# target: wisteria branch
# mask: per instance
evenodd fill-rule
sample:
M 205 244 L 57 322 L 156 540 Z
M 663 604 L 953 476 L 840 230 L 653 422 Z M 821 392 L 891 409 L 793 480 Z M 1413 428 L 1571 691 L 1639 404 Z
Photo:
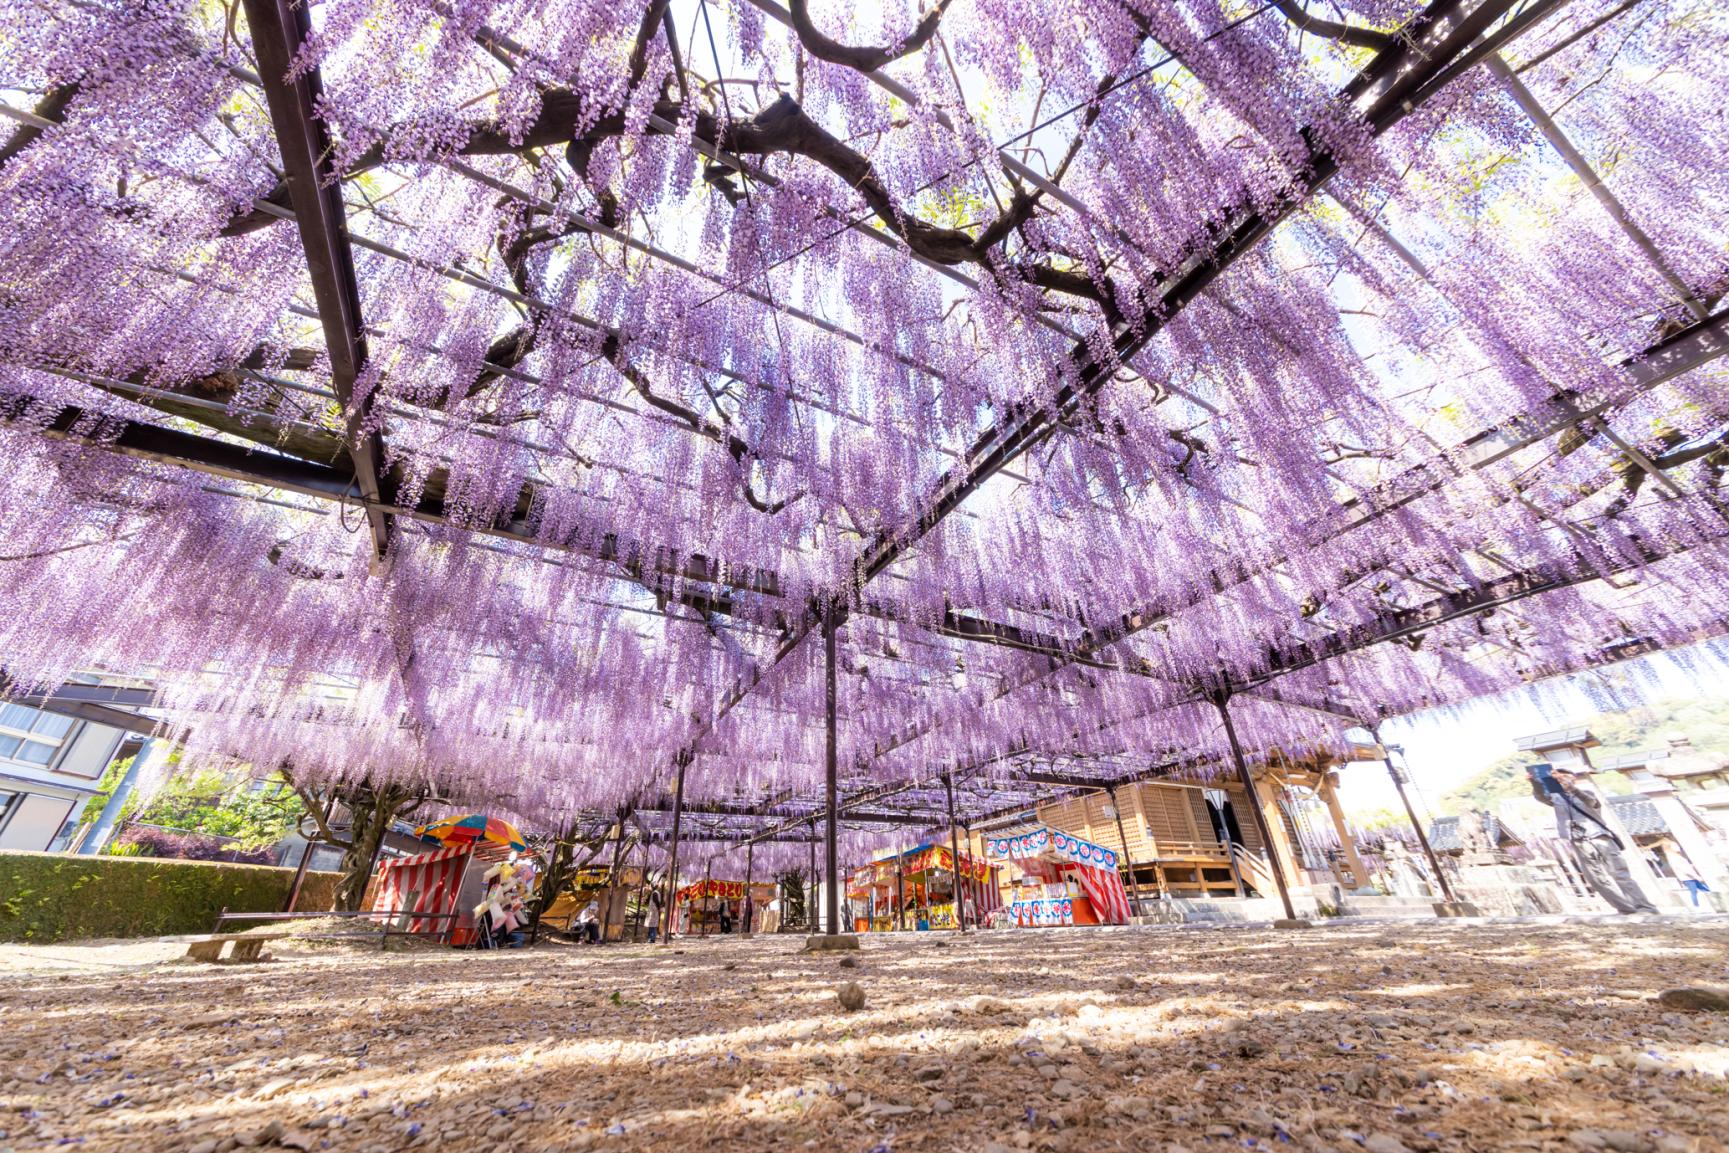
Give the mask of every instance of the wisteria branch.
M 891 62 L 921 50 L 932 39 L 951 0 L 940 0 L 932 10 L 925 14 L 909 35 L 897 45 L 888 47 L 848 46 L 828 37 L 816 27 L 809 14 L 808 0 L 788 0 L 791 20 L 801 45 L 812 56 L 830 63 L 842 65 L 866 73 L 873 72 Z

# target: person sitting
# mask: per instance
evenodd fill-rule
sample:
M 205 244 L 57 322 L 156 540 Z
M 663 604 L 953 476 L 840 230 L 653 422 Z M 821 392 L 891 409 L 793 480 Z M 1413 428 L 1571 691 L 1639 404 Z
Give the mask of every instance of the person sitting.
M 577 920 L 582 941 L 588 944 L 598 944 L 600 939 L 599 932 L 599 911 L 597 899 L 591 899 L 584 907 L 579 914 Z
M 486 887 L 483 902 L 472 910 L 481 928 L 479 944 L 483 948 L 520 948 L 526 946 L 527 901 L 530 896 L 534 874 L 531 860 L 519 865 L 512 853 L 512 860 L 495 865 L 482 876 Z

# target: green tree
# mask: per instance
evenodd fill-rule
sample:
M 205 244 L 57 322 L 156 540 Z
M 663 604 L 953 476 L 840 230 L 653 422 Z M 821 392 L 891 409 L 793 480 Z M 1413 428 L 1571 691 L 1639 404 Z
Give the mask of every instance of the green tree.
M 277 773 L 261 779 L 242 773 L 230 774 L 205 771 L 182 777 L 174 776 L 141 807 L 132 799 L 122 812 L 122 820 L 200 833 L 235 842 L 243 849 L 258 849 L 274 844 L 295 828 L 305 810 L 299 797 Z

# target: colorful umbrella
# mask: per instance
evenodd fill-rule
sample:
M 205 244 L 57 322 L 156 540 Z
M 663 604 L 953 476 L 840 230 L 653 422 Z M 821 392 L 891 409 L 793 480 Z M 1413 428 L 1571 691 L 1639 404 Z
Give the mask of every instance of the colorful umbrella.
M 417 828 L 416 834 L 421 840 L 446 846 L 473 844 L 484 839 L 521 852 L 527 851 L 528 845 L 522 835 L 508 822 L 481 814 L 471 814 L 466 816 L 448 818 Z

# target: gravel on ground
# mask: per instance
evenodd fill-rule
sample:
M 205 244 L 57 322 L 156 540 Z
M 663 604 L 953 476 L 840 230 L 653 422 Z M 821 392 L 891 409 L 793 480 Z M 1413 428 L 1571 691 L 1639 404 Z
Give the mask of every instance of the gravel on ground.
M 0 948 L 0 1147 L 215 1153 L 246 1147 L 391 1153 L 401 1150 L 851 1150 L 855 1153 L 1275 1149 L 1358 1151 L 1523 1150 L 1706 1153 L 1729 1148 L 1729 1013 L 1674 1008 L 1711 999 L 1656 1000 L 1665 990 L 1729 986 L 1729 919 L 1635 923 L 1610 919 L 1571 925 L 1339 921 L 1297 931 L 1241 926 L 902 934 L 868 937 L 850 969 L 834 954 L 803 954 L 794 936 L 679 941 L 671 946 L 543 944 L 527 951 L 376 951 L 277 941 L 256 965 L 183 962 L 184 941 Z M 864 1005 L 849 1011 L 837 993 L 857 981 Z

